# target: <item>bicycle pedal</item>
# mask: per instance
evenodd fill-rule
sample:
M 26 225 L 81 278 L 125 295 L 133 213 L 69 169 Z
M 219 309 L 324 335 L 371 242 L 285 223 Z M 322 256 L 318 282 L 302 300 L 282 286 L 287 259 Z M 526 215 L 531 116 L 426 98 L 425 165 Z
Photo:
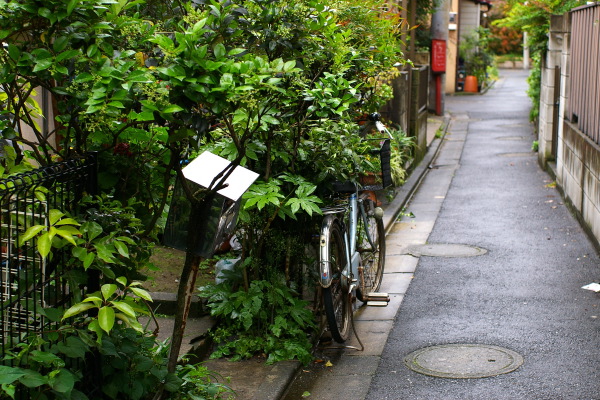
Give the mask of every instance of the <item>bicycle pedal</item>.
M 367 296 L 367 300 L 366 304 L 369 306 L 387 306 L 390 301 L 390 298 L 388 293 L 369 293 Z

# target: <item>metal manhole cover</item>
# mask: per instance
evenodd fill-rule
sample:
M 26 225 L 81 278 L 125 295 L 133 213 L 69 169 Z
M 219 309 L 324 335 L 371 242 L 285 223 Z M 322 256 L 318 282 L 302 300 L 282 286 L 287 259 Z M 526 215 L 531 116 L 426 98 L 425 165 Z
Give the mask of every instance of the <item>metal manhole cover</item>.
M 427 244 L 410 246 L 404 251 L 408 254 L 415 256 L 450 257 L 473 257 L 482 255 L 487 253 L 487 250 L 474 246 L 462 244 L 453 244 L 436 243 L 432 244 Z
M 530 126 L 530 124 L 523 124 L 518 123 L 514 124 L 504 124 L 500 126 L 503 128 L 522 128 L 520 127 L 529 128 Z
M 526 137 L 522 136 L 507 136 L 503 137 L 497 137 L 496 140 L 505 141 L 521 141 L 527 139 Z
M 504 157 L 530 157 L 536 154 L 532 152 L 516 152 L 514 153 L 503 153 L 499 154 L 499 156 Z
M 418 350 L 408 355 L 404 360 L 407 367 L 415 372 L 434 377 L 460 379 L 489 377 L 512 372 L 521 366 L 524 361 L 522 356 L 515 352 L 498 346 L 474 344 L 453 344 L 428 347 Z

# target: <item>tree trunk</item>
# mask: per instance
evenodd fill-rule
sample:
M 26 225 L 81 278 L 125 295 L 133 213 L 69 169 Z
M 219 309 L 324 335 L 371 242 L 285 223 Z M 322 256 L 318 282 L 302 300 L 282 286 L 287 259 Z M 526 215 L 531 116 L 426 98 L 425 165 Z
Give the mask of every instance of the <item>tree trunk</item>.
M 200 201 L 195 201 L 191 210 L 188 225 L 188 232 L 186 257 L 178 288 L 177 301 L 177 306 L 174 324 L 168 364 L 168 372 L 174 372 L 176 367 L 192 299 L 195 291 L 195 284 L 199 268 L 201 257 L 197 255 L 192 251 L 199 242 L 206 229 L 208 219 L 210 212 L 210 207 L 215 196 L 214 191 Z

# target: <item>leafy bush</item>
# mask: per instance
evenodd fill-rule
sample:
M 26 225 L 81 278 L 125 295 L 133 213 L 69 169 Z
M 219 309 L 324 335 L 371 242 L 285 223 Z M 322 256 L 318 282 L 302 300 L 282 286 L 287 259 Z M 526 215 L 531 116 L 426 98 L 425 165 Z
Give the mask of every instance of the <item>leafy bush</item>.
M 0 370 L 5 375 L 0 381 L 3 395 L 13 399 L 16 395 L 44 399 L 82 399 L 104 397 L 112 399 L 150 399 L 161 390 L 175 394 L 184 388 L 190 395 L 178 395 L 177 399 L 193 398 L 192 393 L 210 395 L 214 398 L 228 390 L 225 386 L 211 382 L 211 373 L 198 366 L 179 366 L 173 373 L 168 370 L 168 345 L 156 342 L 156 337 L 139 323 L 139 317 L 151 315 L 148 305 L 152 300 L 148 292 L 142 288 L 140 282 L 130 281 L 124 276 L 115 277 L 115 272 L 122 269 L 131 274 L 136 271 L 134 258 L 146 259 L 148 253 L 143 242 L 134 240 L 139 223 L 126 208 L 118 207 L 119 212 L 114 211 L 115 204 L 107 201 L 93 208 L 87 203 L 87 219 L 83 223 L 57 210 L 50 210 L 48 225 L 32 225 L 20 238 L 20 244 L 35 240 L 39 254 L 44 258 L 53 258 L 57 252 L 71 250 L 73 256 L 68 263 L 73 270 L 69 273 L 73 281 L 78 270 L 97 269 L 103 273 L 103 283 L 97 291 L 90 293 L 66 310 L 58 308 L 41 308 L 39 312 L 50 320 L 63 323 L 55 330 L 27 338 L 16 346 L 17 351 L 8 352 L 4 357 Z M 198 376 L 204 378 L 193 382 L 189 376 Z M 72 281 L 71 287 L 78 287 Z M 80 284 L 90 284 L 84 280 Z
M 6 354 L 0 366 L 0 398 L 13 398 L 17 395 L 33 399 L 92 399 L 102 397 L 113 399 L 152 399 L 161 387 L 169 394 L 165 398 L 181 399 L 216 398 L 221 394 L 232 391 L 225 385 L 214 382 L 216 375 L 200 365 L 180 365 L 174 373 L 169 373 L 167 367 L 168 344 L 157 342 L 155 336 L 143 329 L 138 320 L 138 316 L 148 313 L 145 302 L 152 300 L 136 281 L 129 284 L 121 277 L 113 284 L 104 284 L 100 291 L 89 295 L 80 303 L 74 305 L 63 313 L 58 309 L 44 309 L 43 313 L 49 318 L 56 318 L 63 314 L 61 319 L 69 322 L 55 331 L 33 336 L 17 345 L 17 351 Z
M 180 176 L 185 161 L 208 149 L 260 174 L 260 178 L 244 197 L 238 233 L 243 245 L 244 278 L 239 296 L 247 295 L 251 281 L 262 282 L 261 290 L 254 288 L 253 299 L 282 292 L 286 300 L 271 298 L 273 310 L 302 309 L 296 294 L 276 282 L 282 275 L 300 288 L 304 279 L 299 261 L 308 231 L 313 230 L 329 182 L 338 179 L 357 179 L 355 143 L 357 130 L 356 116 L 378 110 L 391 96 L 391 88 L 384 79 L 393 76 L 404 61 L 399 40 L 400 19 L 382 0 L 288 0 L 273 2 L 258 0 L 200 0 L 172 3 L 133 0 L 45 1 L 41 8 L 36 0 L 0 4 L 0 39 L 8 45 L 0 53 L 0 87 L 6 96 L 0 98 L 3 137 L 19 142 L 30 156 L 41 164 L 98 150 L 100 167 L 99 185 L 106 196 L 103 205 L 77 224 L 62 224 L 60 216 L 47 231 L 30 232 L 42 245 L 39 252 L 47 254 L 49 245 L 72 247 L 70 263 L 86 273 L 98 269 L 108 285 L 117 277 L 137 280 L 136 270 L 147 261 L 156 227 L 163 220 L 175 176 Z M 260 331 L 267 346 L 262 347 L 278 359 L 294 353 L 270 344 L 276 338 L 287 346 L 309 346 L 299 333 L 310 325 L 302 317 L 286 337 L 283 316 L 266 318 Z M 53 123 L 46 129 L 35 121 L 40 112 L 34 101 L 32 88 L 42 87 L 51 98 Z M 212 192 L 184 190 L 189 201 L 201 207 Z M 234 324 L 236 315 L 221 316 Z M 25 126 L 34 133 L 26 136 Z
M 465 36 L 461 42 L 459 48 L 459 52 L 460 58 L 464 64 L 466 74 L 476 76 L 479 84 L 483 86 L 488 80 L 488 68 L 494 64 L 494 58 L 489 47 L 489 30 L 485 28 L 479 27 L 478 29 Z
M 310 351 L 311 345 L 310 337 L 315 328 L 312 312 L 308 308 L 308 302 L 297 299 L 297 295 L 281 279 L 276 281 L 253 281 L 247 291 L 236 290 L 230 281 L 201 288 L 201 295 L 207 298 L 211 314 L 221 322 L 211 334 L 217 345 L 212 357 L 222 357 L 227 356 L 234 360 L 252 357 L 257 354 L 267 354 L 267 364 L 283 360 L 297 359 L 306 364 L 312 359 Z
M 527 44 L 530 50 L 530 54 L 534 61 L 528 81 L 529 85 L 529 89 L 528 93 L 532 100 L 533 106 L 530 116 L 531 121 L 536 119 L 539 112 L 539 103 L 541 75 L 541 58 L 547 47 L 551 15 L 562 14 L 570 10 L 575 7 L 586 4 L 585 0 L 569 0 L 565 1 L 547 0 L 543 0 L 523 2 L 515 0 L 509 0 L 507 3 L 507 9 L 505 17 L 494 21 L 495 26 L 517 29 L 528 33 L 528 40 Z

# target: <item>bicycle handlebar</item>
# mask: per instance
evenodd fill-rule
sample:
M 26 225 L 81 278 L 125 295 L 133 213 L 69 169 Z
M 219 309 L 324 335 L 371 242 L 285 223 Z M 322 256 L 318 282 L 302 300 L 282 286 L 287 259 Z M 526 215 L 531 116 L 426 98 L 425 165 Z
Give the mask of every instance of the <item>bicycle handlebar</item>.
M 377 112 L 369 114 L 368 118 L 372 121 L 378 122 L 376 121 L 381 121 L 381 115 L 378 113 Z

